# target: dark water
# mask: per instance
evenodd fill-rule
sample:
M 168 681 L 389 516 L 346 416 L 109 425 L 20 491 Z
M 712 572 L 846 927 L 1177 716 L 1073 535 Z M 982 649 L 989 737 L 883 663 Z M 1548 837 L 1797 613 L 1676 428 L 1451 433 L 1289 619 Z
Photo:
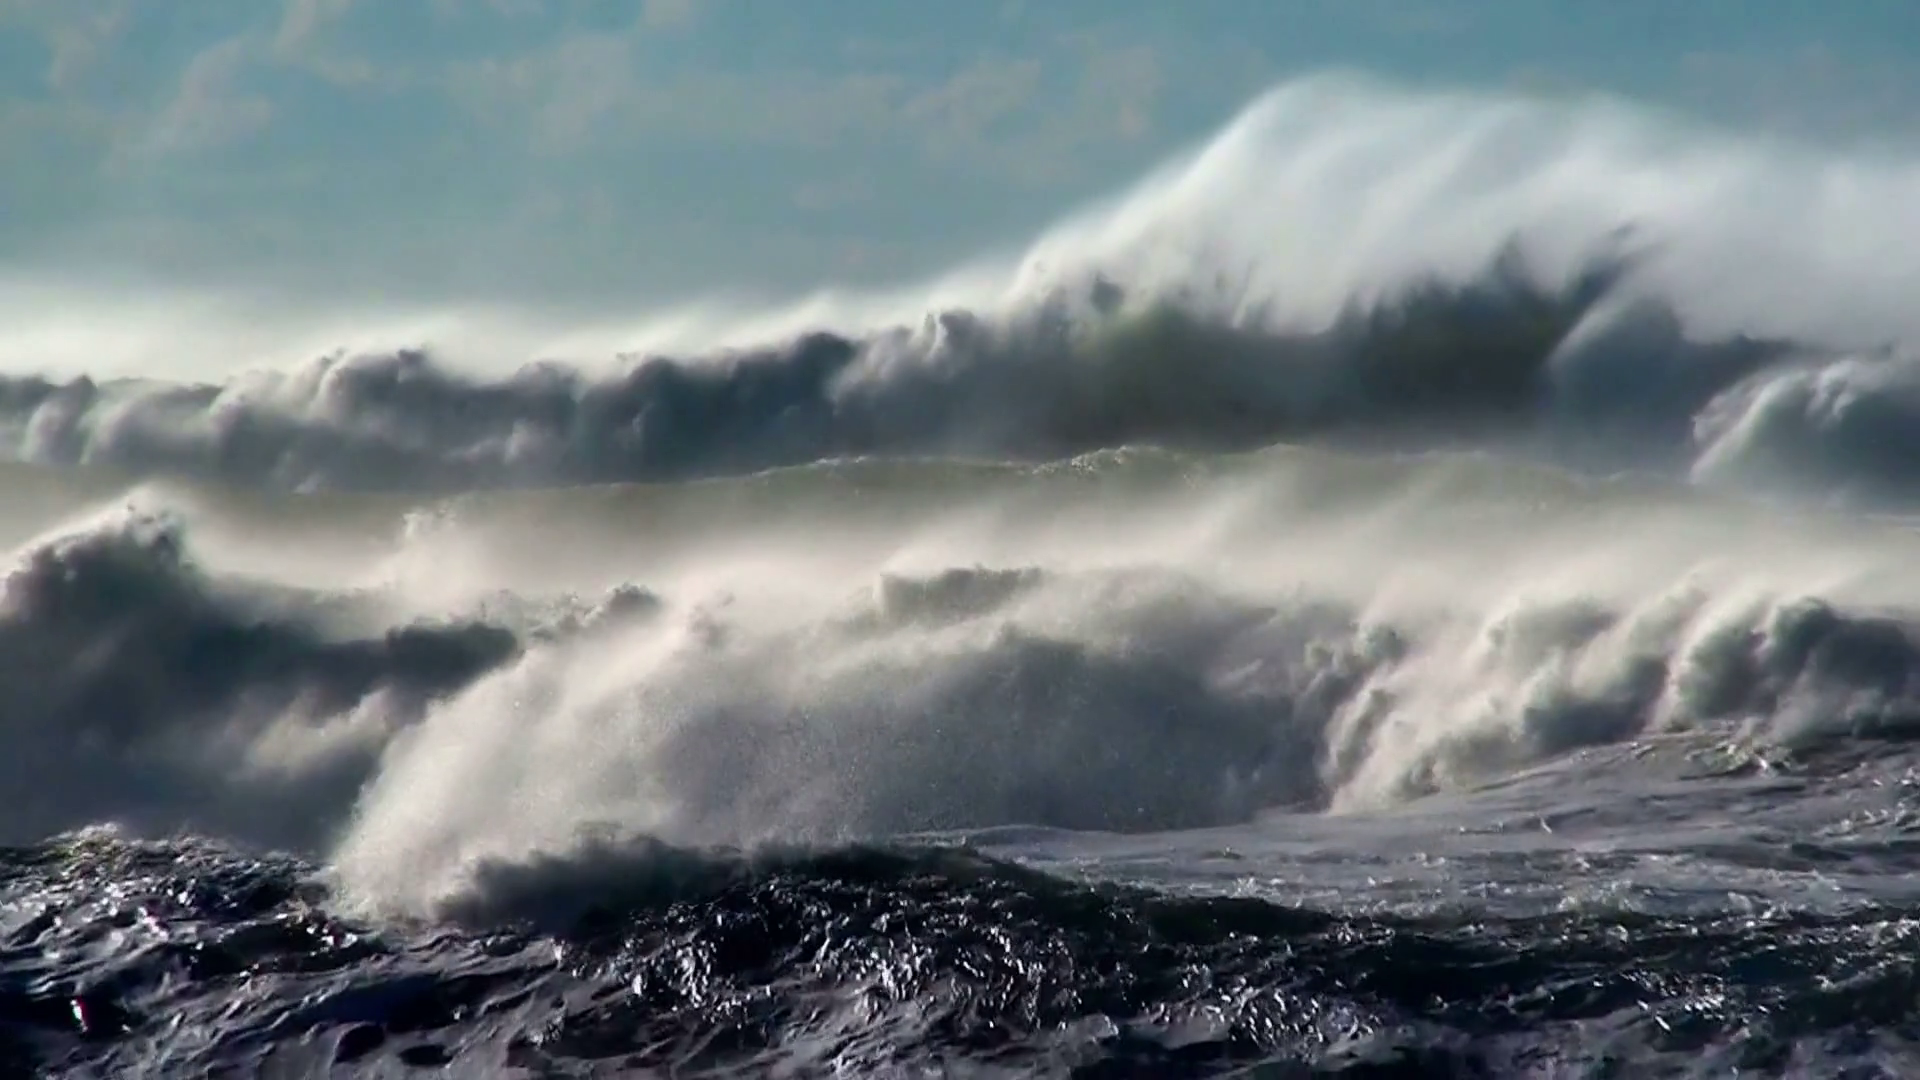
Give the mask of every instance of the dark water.
M 264 860 L 202 842 L 141 843 L 100 834 L 5 851 L 0 1058 L 15 1075 L 398 1075 L 435 1067 L 462 1075 L 575 1076 L 1909 1076 L 1920 1063 L 1920 900 L 1907 790 L 1920 782 L 1907 751 L 1889 744 L 1865 753 L 1811 753 L 1761 766 L 1712 753 L 1645 753 L 1637 777 L 1617 758 L 1586 758 L 1511 785 L 1348 821 L 1287 818 L 1185 836 L 1127 838 L 1017 829 L 885 847 L 730 855 L 603 839 L 558 858 L 492 867 L 438 925 L 372 925 L 330 912 L 325 876 L 294 860 Z

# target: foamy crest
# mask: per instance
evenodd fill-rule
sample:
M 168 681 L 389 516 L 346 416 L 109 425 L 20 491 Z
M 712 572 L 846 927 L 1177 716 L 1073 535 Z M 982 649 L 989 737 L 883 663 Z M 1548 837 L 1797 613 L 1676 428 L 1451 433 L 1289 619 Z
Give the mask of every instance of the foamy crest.
M 922 288 L 864 297 L 829 292 L 791 307 L 718 304 L 659 317 L 621 345 L 584 315 L 570 344 L 525 312 L 471 324 L 428 319 L 382 348 L 374 318 L 329 357 L 242 375 L 209 361 L 207 382 L 113 382 L 89 376 L 0 379 L 0 437 L 16 459 L 191 475 L 280 488 L 433 490 L 685 478 L 864 455 L 950 455 L 1035 460 L 1133 444 L 1229 447 L 1329 438 L 1543 450 L 1565 464 L 1651 467 L 1705 483 L 1848 490 L 1901 503 L 1914 498 L 1911 456 L 1899 441 L 1920 333 L 1907 301 L 1920 285 L 1920 212 L 1909 197 L 1920 166 L 1899 157 L 1849 158 L 1700 130 L 1613 102 L 1405 92 L 1347 76 L 1290 83 L 1259 100 L 1214 140 L 1113 200 L 1058 225 L 1013 260 L 986 259 Z M 188 351 L 216 338 L 217 309 L 167 303 L 160 309 L 199 328 L 179 339 Z M 511 371 L 468 350 L 478 340 L 555 361 Z M 297 341 L 336 324 L 308 319 Z M 169 340 L 159 323 L 141 347 Z

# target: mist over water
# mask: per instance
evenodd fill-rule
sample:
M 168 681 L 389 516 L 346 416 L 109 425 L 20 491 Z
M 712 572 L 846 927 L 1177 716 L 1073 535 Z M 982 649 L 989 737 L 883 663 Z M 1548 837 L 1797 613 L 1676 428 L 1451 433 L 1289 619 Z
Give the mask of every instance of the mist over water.
M 229 336 L 226 311 L 156 304 L 111 335 L 40 305 L 0 335 L 0 488 L 11 563 L 0 594 L 4 920 L 0 1060 L 260 1066 L 281 1052 L 366 1068 L 420 1033 L 471 1068 L 693 1068 L 866 1073 L 1000 1057 L 1016 1075 L 1123 1066 L 1193 1076 L 1261 1063 L 1331 1072 L 1377 1059 L 1407 1075 L 1510 1075 L 1530 1069 L 1885 1068 L 1912 1061 L 1910 994 L 1912 736 L 1920 719 L 1920 443 L 1917 161 L 1838 157 L 1691 127 L 1622 103 L 1409 92 L 1342 76 L 1282 85 L 1193 152 L 1003 259 L 985 259 L 919 291 L 550 326 L 523 312 L 400 313 L 405 341 L 308 311 Z M 57 925 L 124 925 L 137 907 L 155 943 L 59 967 Z M 191 1016 L 192 1046 L 152 1033 L 166 1009 Z M 242 970 L 279 989 L 228 997 Z M 118 1019 L 73 1025 L 69 1000 Z

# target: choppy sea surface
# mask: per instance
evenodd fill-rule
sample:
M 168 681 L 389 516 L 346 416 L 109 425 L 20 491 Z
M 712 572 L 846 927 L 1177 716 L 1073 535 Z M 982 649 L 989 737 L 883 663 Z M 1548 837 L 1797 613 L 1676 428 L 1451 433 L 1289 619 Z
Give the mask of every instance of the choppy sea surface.
M 1912 224 L 1912 167 L 1690 135 L 1608 108 L 1415 95 L 1317 81 L 1275 91 L 1207 146 L 1112 205 L 1048 233 L 1002 295 L 900 318 L 590 368 L 551 361 L 488 376 L 431 351 L 357 352 L 209 383 L 0 375 L 0 1074 L 9 1076 L 1358 1077 L 1920 1076 L 1920 359 L 1904 299 L 1920 276 L 1865 241 Z

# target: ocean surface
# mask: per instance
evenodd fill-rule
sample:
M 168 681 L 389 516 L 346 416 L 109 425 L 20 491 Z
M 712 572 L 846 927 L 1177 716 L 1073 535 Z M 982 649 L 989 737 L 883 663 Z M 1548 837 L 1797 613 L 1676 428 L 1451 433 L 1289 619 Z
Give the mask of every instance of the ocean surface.
M 1433 1077 L 1920 1076 L 1920 346 L 1919 166 L 1695 131 L 1624 105 L 1427 94 L 1312 79 L 1264 97 L 1209 144 L 1037 239 L 998 276 L 977 266 L 922 292 L 806 305 L 704 347 L 484 371 L 436 348 L 357 350 L 201 382 L 49 373 L 13 357 L 0 396 L 0 1076 Z

